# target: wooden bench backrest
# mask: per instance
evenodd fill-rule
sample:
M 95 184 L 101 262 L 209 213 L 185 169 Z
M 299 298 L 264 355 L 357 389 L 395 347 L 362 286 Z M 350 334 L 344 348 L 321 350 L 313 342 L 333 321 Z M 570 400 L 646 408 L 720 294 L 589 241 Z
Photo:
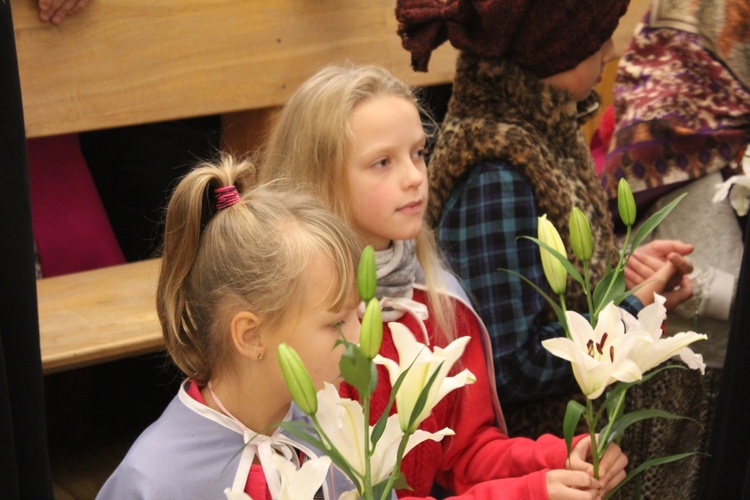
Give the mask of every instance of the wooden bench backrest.
M 94 0 L 82 12 L 55 26 L 38 21 L 36 0 L 11 0 L 17 47 L 27 138 L 214 114 L 237 115 L 246 110 L 260 110 L 280 106 L 301 82 L 327 63 L 347 61 L 382 65 L 415 86 L 452 82 L 456 52 L 447 42 L 432 55 L 429 73 L 414 73 L 410 67 L 410 55 L 402 48 L 396 30 L 393 0 L 152 0 L 146 3 L 129 0 Z M 158 349 L 162 342 L 154 307 L 157 262 L 145 262 L 41 280 L 38 287 L 42 357 L 45 374 Z M 614 39 L 621 51 L 650 1 L 646 0 L 634 0 Z
M 12 0 L 27 136 L 33 137 L 275 106 L 280 105 L 308 76 L 327 63 L 349 61 L 382 65 L 416 86 L 451 82 L 455 64 L 455 50 L 447 43 L 434 53 L 428 74 L 411 71 L 409 53 L 400 46 L 393 0 L 154 0 L 145 3 L 128 0 L 93 0 L 89 6 L 57 27 L 38 20 L 35 0 Z

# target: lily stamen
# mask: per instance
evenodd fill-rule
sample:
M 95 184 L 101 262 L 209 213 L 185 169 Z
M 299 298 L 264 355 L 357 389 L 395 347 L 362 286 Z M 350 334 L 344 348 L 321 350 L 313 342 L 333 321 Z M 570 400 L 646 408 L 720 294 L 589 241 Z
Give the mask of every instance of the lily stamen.
M 608 336 L 608 332 L 607 334 L 606 332 L 602 335 L 600 343 L 596 343 L 596 348 L 599 354 L 602 355 L 603 353 L 603 348 Z

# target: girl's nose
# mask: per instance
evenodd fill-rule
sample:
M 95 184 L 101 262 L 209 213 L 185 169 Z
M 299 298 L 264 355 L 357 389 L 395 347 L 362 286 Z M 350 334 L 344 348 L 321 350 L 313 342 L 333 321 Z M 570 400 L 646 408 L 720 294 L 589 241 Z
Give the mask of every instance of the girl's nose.
M 407 171 L 405 177 L 405 181 L 408 187 L 419 186 L 425 181 L 425 171 L 423 163 L 416 162 L 410 159 L 407 164 Z

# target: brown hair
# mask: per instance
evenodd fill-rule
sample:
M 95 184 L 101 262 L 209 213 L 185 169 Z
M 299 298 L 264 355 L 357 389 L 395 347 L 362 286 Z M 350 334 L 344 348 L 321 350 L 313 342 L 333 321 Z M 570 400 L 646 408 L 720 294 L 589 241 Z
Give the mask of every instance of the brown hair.
M 182 179 L 174 191 L 167 209 L 163 253 L 157 293 L 157 310 L 167 348 L 173 360 L 180 369 L 199 383 L 207 383 L 218 364 L 226 361 L 232 345 L 228 334 L 231 318 L 240 310 L 249 310 L 261 317 L 265 328 L 275 326 L 298 307 L 307 283 L 305 272 L 321 254 L 330 258 L 336 272 L 334 284 L 337 288 L 334 310 L 356 297 L 356 266 L 360 255 L 356 240 L 346 225 L 311 196 L 297 192 L 284 192 L 264 186 L 251 188 L 255 170 L 252 164 L 225 156 L 217 163 L 202 163 Z M 241 197 L 237 203 L 221 210 L 215 210 L 214 189 L 235 185 Z

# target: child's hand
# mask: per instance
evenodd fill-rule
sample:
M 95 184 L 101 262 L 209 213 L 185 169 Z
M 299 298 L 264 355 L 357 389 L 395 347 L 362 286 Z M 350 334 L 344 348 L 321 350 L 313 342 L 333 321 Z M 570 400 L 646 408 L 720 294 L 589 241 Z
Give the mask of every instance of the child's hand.
M 38 0 L 39 14 L 40 21 L 49 22 L 56 25 L 60 24 L 67 16 L 73 15 L 79 12 L 88 4 L 90 0 Z
M 636 251 L 642 252 L 659 259 L 665 261 L 669 255 L 675 253 L 684 256 L 691 254 L 695 247 L 691 244 L 685 243 L 679 240 L 654 240 L 638 247 Z
M 683 256 L 691 254 L 694 249 L 692 245 L 684 243 L 678 240 L 656 240 L 637 248 L 632 255 L 625 272 L 626 282 L 626 287 L 630 289 L 644 281 L 662 265 L 668 261 L 672 262 L 680 273 L 664 286 L 670 291 L 680 285 L 681 278 L 680 274 L 684 275 L 689 274 L 693 271 L 693 265 Z
M 625 479 L 626 475 L 625 467 L 627 466 L 628 460 L 627 456 L 623 453 L 620 447 L 615 443 L 610 443 L 600 461 L 599 466 L 601 490 L 602 495 L 607 493 Z
M 546 482 L 547 492 L 550 500 L 584 500 L 601 498 L 600 491 L 600 482 L 594 479 L 592 475 L 582 471 L 557 469 L 546 472 Z
M 628 290 L 645 282 L 645 285 L 634 294 L 645 306 L 653 302 L 653 294 L 658 293 L 666 298 L 665 308 L 670 312 L 678 305 L 691 297 L 693 291 L 687 275 L 693 271 L 693 265 L 682 256 L 692 250 L 692 246 L 679 242 L 657 240 L 633 252 L 624 271 L 626 286 Z
M 599 463 L 599 476 L 600 494 L 603 495 L 610 491 L 626 477 L 625 468 L 628 462 L 627 457 L 616 443 L 611 443 L 607 448 Z M 577 443 L 575 447 L 571 450 L 570 461 L 566 462 L 566 467 L 572 471 L 584 472 L 593 478 L 593 464 L 590 462 L 591 458 L 591 440 L 590 436 L 586 436 Z

